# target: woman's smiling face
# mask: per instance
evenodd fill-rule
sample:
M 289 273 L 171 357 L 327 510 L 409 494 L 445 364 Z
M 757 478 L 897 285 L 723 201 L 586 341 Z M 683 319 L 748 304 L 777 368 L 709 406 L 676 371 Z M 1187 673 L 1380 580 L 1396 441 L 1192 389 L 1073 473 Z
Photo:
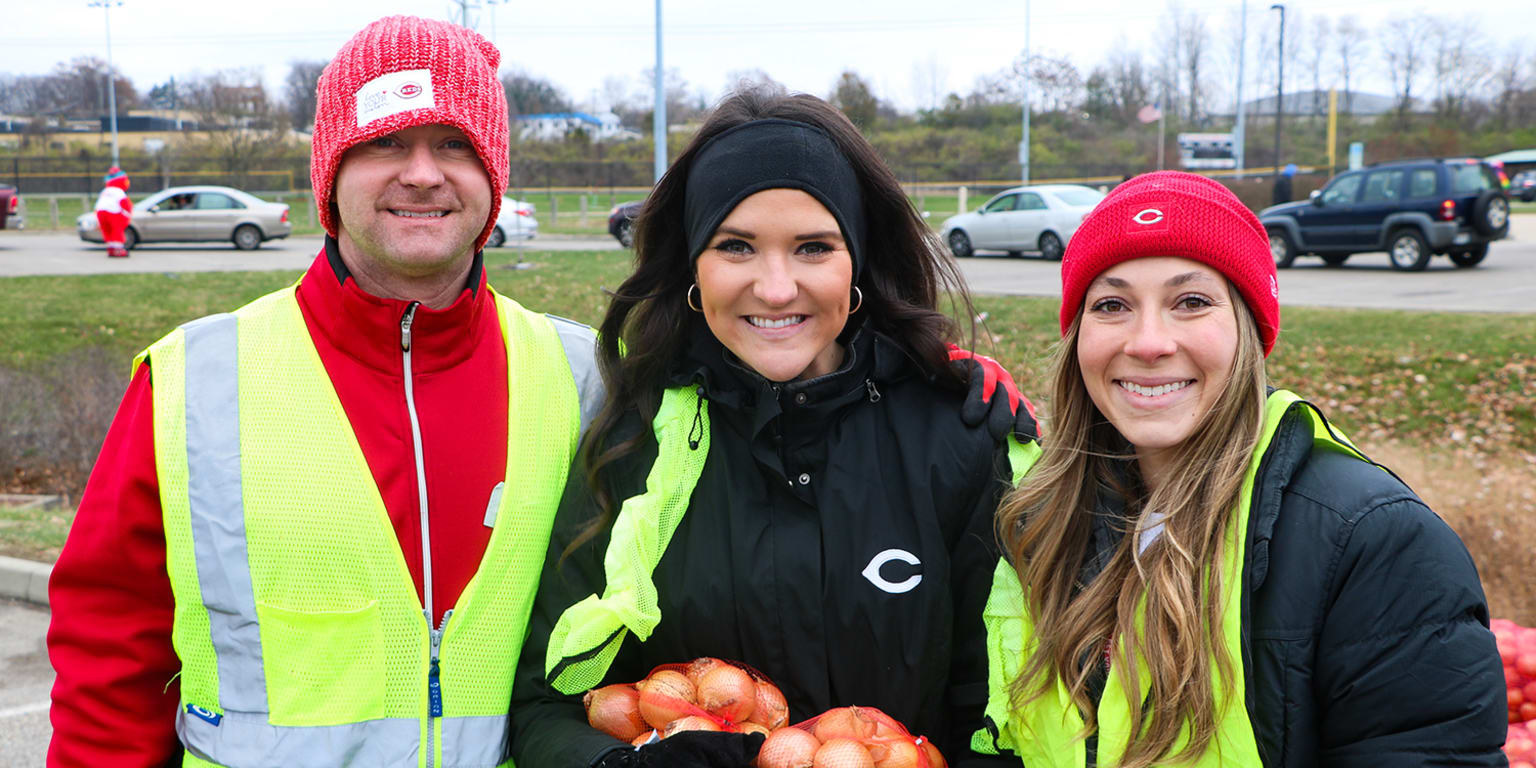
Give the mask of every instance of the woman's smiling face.
M 817 377 L 835 371 L 844 354 L 836 340 L 849 315 L 853 262 L 835 217 L 812 196 L 798 189 L 768 189 L 746 197 L 724 219 L 695 263 L 700 305 L 712 334 L 745 364 L 770 381 Z
M 1238 330 L 1231 286 L 1220 272 L 1199 262 L 1171 256 L 1131 259 L 1105 270 L 1089 285 L 1084 300 L 1076 353 L 1087 390 L 1096 407 L 1135 449 L 1145 475 L 1155 476 L 1165 452 L 1186 440 L 1226 386 L 1237 350 Z

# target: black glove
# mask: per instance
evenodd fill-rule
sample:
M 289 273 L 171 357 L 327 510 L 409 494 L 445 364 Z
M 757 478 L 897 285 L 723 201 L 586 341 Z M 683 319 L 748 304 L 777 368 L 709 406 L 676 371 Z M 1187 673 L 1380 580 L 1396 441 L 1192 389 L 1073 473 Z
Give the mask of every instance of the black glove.
M 961 407 L 961 419 L 967 427 L 985 426 L 994 440 L 1001 442 L 1011 431 L 1022 443 L 1038 439 L 1038 429 L 1032 404 L 1018 390 L 1010 373 L 994 359 L 967 351 L 951 345 L 949 349 L 951 364 L 962 368 L 969 385 L 967 396 Z
M 624 747 L 606 753 L 595 763 L 594 768 L 750 768 L 764 741 L 764 735 L 757 733 L 743 734 L 701 731 L 683 731 L 672 736 L 637 748 Z

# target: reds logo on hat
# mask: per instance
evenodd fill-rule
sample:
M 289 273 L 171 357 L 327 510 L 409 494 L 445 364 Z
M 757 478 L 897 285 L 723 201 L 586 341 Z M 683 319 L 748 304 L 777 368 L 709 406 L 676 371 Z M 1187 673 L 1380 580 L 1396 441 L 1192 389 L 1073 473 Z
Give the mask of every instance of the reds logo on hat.
M 1151 202 L 1138 205 L 1125 225 L 1125 233 L 1130 234 L 1164 231 L 1168 229 L 1168 211 L 1171 207 L 1164 203 Z
M 418 83 L 412 82 L 408 82 L 399 86 L 396 90 L 396 94 L 401 97 L 409 99 L 414 98 L 422 93 L 423 89 Z

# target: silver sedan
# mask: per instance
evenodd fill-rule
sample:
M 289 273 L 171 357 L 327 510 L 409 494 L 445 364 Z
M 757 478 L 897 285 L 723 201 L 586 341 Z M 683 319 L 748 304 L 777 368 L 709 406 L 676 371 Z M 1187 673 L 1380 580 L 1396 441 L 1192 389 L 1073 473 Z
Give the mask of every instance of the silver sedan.
M 257 249 L 264 241 L 288 237 L 293 229 L 288 219 L 289 205 L 267 202 L 241 190 L 220 186 L 188 186 L 168 188 L 153 194 L 135 205 L 123 243 L 129 250 L 142 243 L 167 242 L 228 241 L 241 250 Z M 88 242 L 104 242 L 94 211 L 77 218 L 77 231 L 82 240 Z

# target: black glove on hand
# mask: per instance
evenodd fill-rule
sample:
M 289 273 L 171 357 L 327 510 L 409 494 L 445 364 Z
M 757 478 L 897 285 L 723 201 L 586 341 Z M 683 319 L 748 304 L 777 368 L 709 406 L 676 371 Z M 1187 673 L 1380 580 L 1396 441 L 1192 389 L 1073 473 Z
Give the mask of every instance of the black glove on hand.
M 949 351 L 950 365 L 961 366 L 969 384 L 967 396 L 961 407 L 961 420 L 969 427 L 985 426 L 993 438 L 1000 442 L 1011 432 L 1023 443 L 1038 439 L 1038 429 L 1034 416 L 1033 406 L 1018 390 L 1010 374 L 994 359 L 967 351 L 951 345 Z
M 756 733 L 745 734 L 699 731 L 683 731 L 665 739 L 642 746 L 637 749 L 625 748 L 606 753 L 593 768 L 750 768 L 764 741 L 764 735 Z

